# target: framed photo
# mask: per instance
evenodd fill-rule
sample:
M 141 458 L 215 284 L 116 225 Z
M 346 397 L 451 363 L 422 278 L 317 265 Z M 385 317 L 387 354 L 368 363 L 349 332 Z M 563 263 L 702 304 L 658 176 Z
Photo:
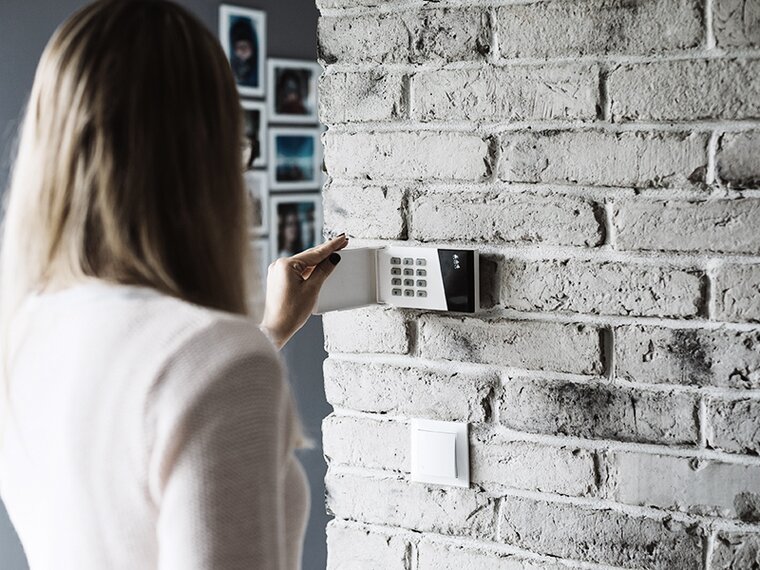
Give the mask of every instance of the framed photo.
M 322 241 L 322 219 L 321 194 L 316 193 L 309 193 L 272 195 L 271 200 L 272 233 L 270 237 L 271 253 L 272 260 L 282 257 L 292 256 L 316 245 Z
M 244 173 L 244 178 L 248 197 L 250 201 L 252 216 L 250 230 L 251 236 L 262 236 L 269 233 L 269 194 L 267 190 L 267 177 L 265 171 L 249 170 Z
M 263 11 L 223 4 L 219 7 L 219 39 L 230 63 L 240 94 L 258 97 L 263 97 L 266 93 L 265 88 L 266 34 L 266 15 Z
M 320 130 L 316 128 L 309 129 L 287 128 L 269 128 L 269 147 L 270 157 L 269 161 L 270 185 L 271 190 L 294 190 L 317 189 L 322 183 L 321 169 L 321 153 Z
M 318 123 L 317 94 L 317 82 L 322 70 L 319 64 L 310 61 L 278 59 L 269 59 L 267 63 L 268 73 L 267 79 L 268 93 L 267 97 L 271 122 L 288 123 Z
M 244 100 L 241 103 L 244 116 L 244 125 L 246 141 L 250 146 L 250 160 L 248 164 L 248 168 L 265 167 L 268 155 L 267 146 L 266 127 L 267 123 L 266 116 L 266 106 L 264 102 L 260 102 Z

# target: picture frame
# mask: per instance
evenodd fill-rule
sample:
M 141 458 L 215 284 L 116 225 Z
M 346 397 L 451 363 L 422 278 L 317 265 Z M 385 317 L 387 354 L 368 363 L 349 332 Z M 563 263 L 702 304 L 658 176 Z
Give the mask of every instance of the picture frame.
M 315 61 L 270 58 L 267 62 L 267 98 L 270 121 L 274 123 L 287 123 L 314 124 L 318 122 L 318 80 L 323 68 Z
M 265 167 L 267 163 L 268 155 L 267 116 L 267 106 L 263 101 L 241 100 L 244 117 L 245 136 L 253 148 L 258 142 L 258 156 L 249 164 L 249 168 L 256 168 Z
M 270 220 L 269 193 L 267 187 L 268 183 L 268 179 L 266 171 L 260 170 L 248 170 L 243 174 L 246 187 L 246 194 L 250 202 L 252 217 L 250 228 L 250 232 L 251 236 L 264 236 L 269 233 L 270 225 Z
M 259 97 L 264 97 L 266 93 L 266 62 L 267 40 L 266 15 L 264 11 L 227 4 L 220 4 L 219 9 L 219 39 L 233 72 L 239 93 L 246 96 Z
M 270 187 L 271 191 L 294 190 L 309 190 L 318 189 L 322 183 L 322 147 L 320 138 L 321 132 L 319 128 L 304 128 L 280 127 L 269 129 L 269 139 L 268 144 L 270 154 L 268 168 L 270 176 Z
M 275 260 L 281 257 L 289 257 L 317 245 L 323 241 L 322 233 L 323 227 L 321 194 L 317 192 L 305 193 L 283 194 L 272 195 L 270 201 L 271 209 L 270 259 Z

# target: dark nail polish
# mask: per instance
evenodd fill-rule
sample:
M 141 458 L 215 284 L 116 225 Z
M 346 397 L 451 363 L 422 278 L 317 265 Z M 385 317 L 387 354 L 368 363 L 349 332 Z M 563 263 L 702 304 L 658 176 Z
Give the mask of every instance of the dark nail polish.
M 334 265 L 336 265 L 340 262 L 341 258 L 339 254 L 335 253 L 332 253 L 329 257 L 330 262 Z

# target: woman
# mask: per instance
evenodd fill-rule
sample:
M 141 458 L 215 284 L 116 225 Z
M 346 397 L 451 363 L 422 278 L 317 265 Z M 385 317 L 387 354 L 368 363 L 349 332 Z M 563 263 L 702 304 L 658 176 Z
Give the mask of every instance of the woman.
M 40 61 L 27 111 L 12 180 L 2 251 L 2 370 L 7 402 L 0 462 L 0 492 L 24 546 L 32 569 L 297 569 L 308 501 L 303 472 L 292 454 L 300 438 L 299 425 L 276 352 L 307 319 L 322 283 L 340 258 L 336 252 L 347 244 L 345 236 L 270 266 L 266 307 L 260 328 L 246 314 L 247 214 L 240 153 L 243 131 L 234 79 L 223 53 L 213 36 L 182 8 L 161 0 L 102 0 L 82 9 L 57 30 Z

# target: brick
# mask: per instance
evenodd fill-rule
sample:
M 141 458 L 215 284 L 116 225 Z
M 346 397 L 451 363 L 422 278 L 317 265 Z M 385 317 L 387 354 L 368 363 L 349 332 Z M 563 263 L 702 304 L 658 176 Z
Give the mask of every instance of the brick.
M 364 308 L 354 310 L 329 312 L 322 316 L 325 338 L 325 349 L 329 352 L 360 353 L 385 353 L 406 354 L 409 350 L 409 340 L 406 323 L 402 314 L 396 311 L 380 308 Z M 361 334 L 356 333 L 361 330 Z
M 489 397 L 497 380 L 493 374 L 474 375 L 455 370 L 446 371 L 327 359 L 324 364 L 325 388 L 327 399 L 332 405 L 367 412 L 456 421 L 483 421 L 490 415 Z
M 410 231 L 413 238 L 422 241 L 460 241 L 490 243 L 531 243 L 549 245 L 597 246 L 604 242 L 603 229 L 599 220 L 600 208 L 589 200 L 557 195 L 547 196 L 526 193 L 500 192 L 433 192 L 416 197 L 410 204 L 411 223 Z
M 328 461 L 336 464 L 351 465 L 368 468 L 409 472 L 410 468 L 409 456 L 410 450 L 410 427 L 403 422 L 344 416 L 337 416 L 333 414 L 323 420 L 322 431 L 324 455 Z
M 647 0 L 640 2 L 629 2 L 617 0 L 572 1 L 560 0 L 502 7 L 496 11 L 499 37 L 499 50 L 502 57 L 512 58 L 525 57 L 565 57 L 602 54 L 648 54 L 699 47 L 702 38 L 702 4 L 697 0 Z
M 597 487 L 595 460 L 593 452 L 572 447 L 555 447 L 527 441 L 519 441 L 498 433 L 481 429 L 471 432 L 471 478 L 473 482 L 493 493 L 498 493 L 505 488 L 513 488 L 575 496 L 592 495 L 596 493 Z
M 620 377 L 634 382 L 676 384 L 742 389 L 760 389 L 760 331 L 748 332 L 726 329 L 706 330 L 690 328 L 670 328 L 647 326 L 624 326 L 616 328 L 615 335 L 616 374 Z
M 566 312 L 615 315 L 670 316 L 686 317 L 699 315 L 702 305 L 702 274 L 698 271 L 649 264 L 571 260 L 522 260 L 512 259 L 506 261 L 502 269 L 503 281 L 501 300 L 506 307 L 526 311 Z
M 753 512 L 753 506 L 760 506 L 760 494 L 749 490 L 760 490 L 760 469 L 756 466 L 641 453 L 621 453 L 611 453 L 608 475 L 613 491 L 609 498 L 627 504 L 686 511 L 691 513 L 712 516 L 745 518 L 749 523 L 758 512 Z
M 465 61 L 483 61 L 490 51 L 490 29 L 486 10 L 478 8 L 428 9 L 355 16 L 321 17 L 318 24 L 318 47 L 320 59 L 327 63 L 411 63 Z
M 328 553 L 327 570 L 344 570 L 350 568 L 360 568 L 364 570 L 406 570 L 406 563 L 409 547 L 406 540 L 396 535 L 379 532 L 359 525 L 348 524 L 342 521 L 333 520 L 327 524 L 327 537 Z
M 553 65 L 549 66 L 515 66 L 500 68 L 441 70 L 417 73 L 412 78 L 415 112 L 420 121 L 478 121 L 563 119 L 568 120 L 591 120 L 596 118 L 596 113 L 599 69 L 594 65 Z
M 706 60 L 684 60 L 625 65 L 620 66 L 609 74 L 607 86 L 614 121 L 631 121 L 644 120 L 663 121 L 725 119 L 750 119 L 760 117 L 760 60 L 738 60 L 710 59 Z
M 715 280 L 714 290 L 715 294 L 716 313 L 715 318 L 719 320 L 734 321 L 760 321 L 760 265 L 739 265 L 727 264 L 719 268 Z
M 634 132 L 547 130 L 538 132 L 522 131 L 502 134 L 501 149 L 502 155 L 498 169 L 499 178 L 506 181 L 544 183 L 567 183 L 608 186 L 663 187 L 686 185 L 690 182 L 702 182 L 706 169 L 707 137 L 704 133 L 654 132 Z
M 707 444 L 709 448 L 721 449 L 729 452 L 751 454 L 756 455 L 760 454 L 760 400 L 744 399 L 729 400 L 717 398 L 707 398 L 708 425 L 707 436 Z
M 539 553 L 631 568 L 643 568 L 677 570 L 691 570 L 701 567 L 702 539 L 697 529 L 688 527 L 684 524 L 667 518 L 659 519 L 633 516 L 607 509 L 599 510 L 579 505 L 556 503 L 519 497 L 505 497 L 502 512 L 502 540 L 507 543 Z
M 716 46 L 723 49 L 740 48 L 760 48 L 760 5 L 754 0 L 713 0 L 713 27 Z
M 417 570 L 548 570 L 572 570 L 580 567 L 571 565 L 550 563 L 544 560 L 527 559 L 513 553 L 505 552 L 484 546 L 480 547 L 471 547 L 455 544 L 438 542 L 424 539 L 417 545 L 418 561 Z
M 633 200 L 614 203 L 614 220 L 616 228 L 616 244 L 619 249 L 665 251 L 685 251 L 760 254 L 760 234 L 756 230 L 756 222 L 760 215 L 760 199 L 737 199 L 732 200 L 686 201 L 653 201 Z
M 720 180 L 732 187 L 741 188 L 760 188 L 760 162 L 757 158 L 760 154 L 760 131 L 737 133 L 725 133 L 720 140 L 716 158 L 717 172 Z
M 601 331 L 591 326 L 533 321 L 489 320 L 423 315 L 418 322 L 419 339 L 418 346 L 420 356 L 432 359 L 442 359 L 498 365 L 496 366 L 586 374 L 601 374 L 604 369 L 602 358 Z
M 587 438 L 663 444 L 696 444 L 699 438 L 697 422 L 697 397 L 691 394 L 643 390 L 600 383 L 587 384 L 519 378 L 510 378 L 505 384 L 499 398 L 500 422 L 507 427 L 531 433 L 543 433 Z
M 760 533 L 738 532 L 723 531 L 717 534 L 710 564 L 711 570 L 750 570 L 760 567 Z
M 337 517 L 368 523 L 392 525 L 413 530 L 435 532 L 443 534 L 492 538 L 495 531 L 495 501 L 481 493 L 468 489 L 449 487 L 431 487 L 394 478 L 365 477 L 353 474 L 336 472 L 331 470 L 326 477 L 326 497 L 329 511 Z
M 369 121 L 391 121 L 406 117 L 406 110 L 404 94 L 404 75 L 378 72 L 367 72 L 365 73 L 336 73 L 324 75 L 320 78 L 319 97 L 320 117 L 322 123 L 328 124 Z
M 479 136 L 470 134 L 450 132 L 381 132 L 333 133 L 328 131 L 325 135 L 325 165 L 330 176 L 341 178 L 358 178 L 370 180 L 380 178 L 403 179 L 481 180 L 488 174 L 490 157 L 488 142 Z
M 344 231 L 351 237 L 374 239 L 405 239 L 406 225 L 404 211 L 404 189 L 384 186 L 343 185 L 327 184 L 323 195 L 325 228 L 328 233 L 336 234 Z

